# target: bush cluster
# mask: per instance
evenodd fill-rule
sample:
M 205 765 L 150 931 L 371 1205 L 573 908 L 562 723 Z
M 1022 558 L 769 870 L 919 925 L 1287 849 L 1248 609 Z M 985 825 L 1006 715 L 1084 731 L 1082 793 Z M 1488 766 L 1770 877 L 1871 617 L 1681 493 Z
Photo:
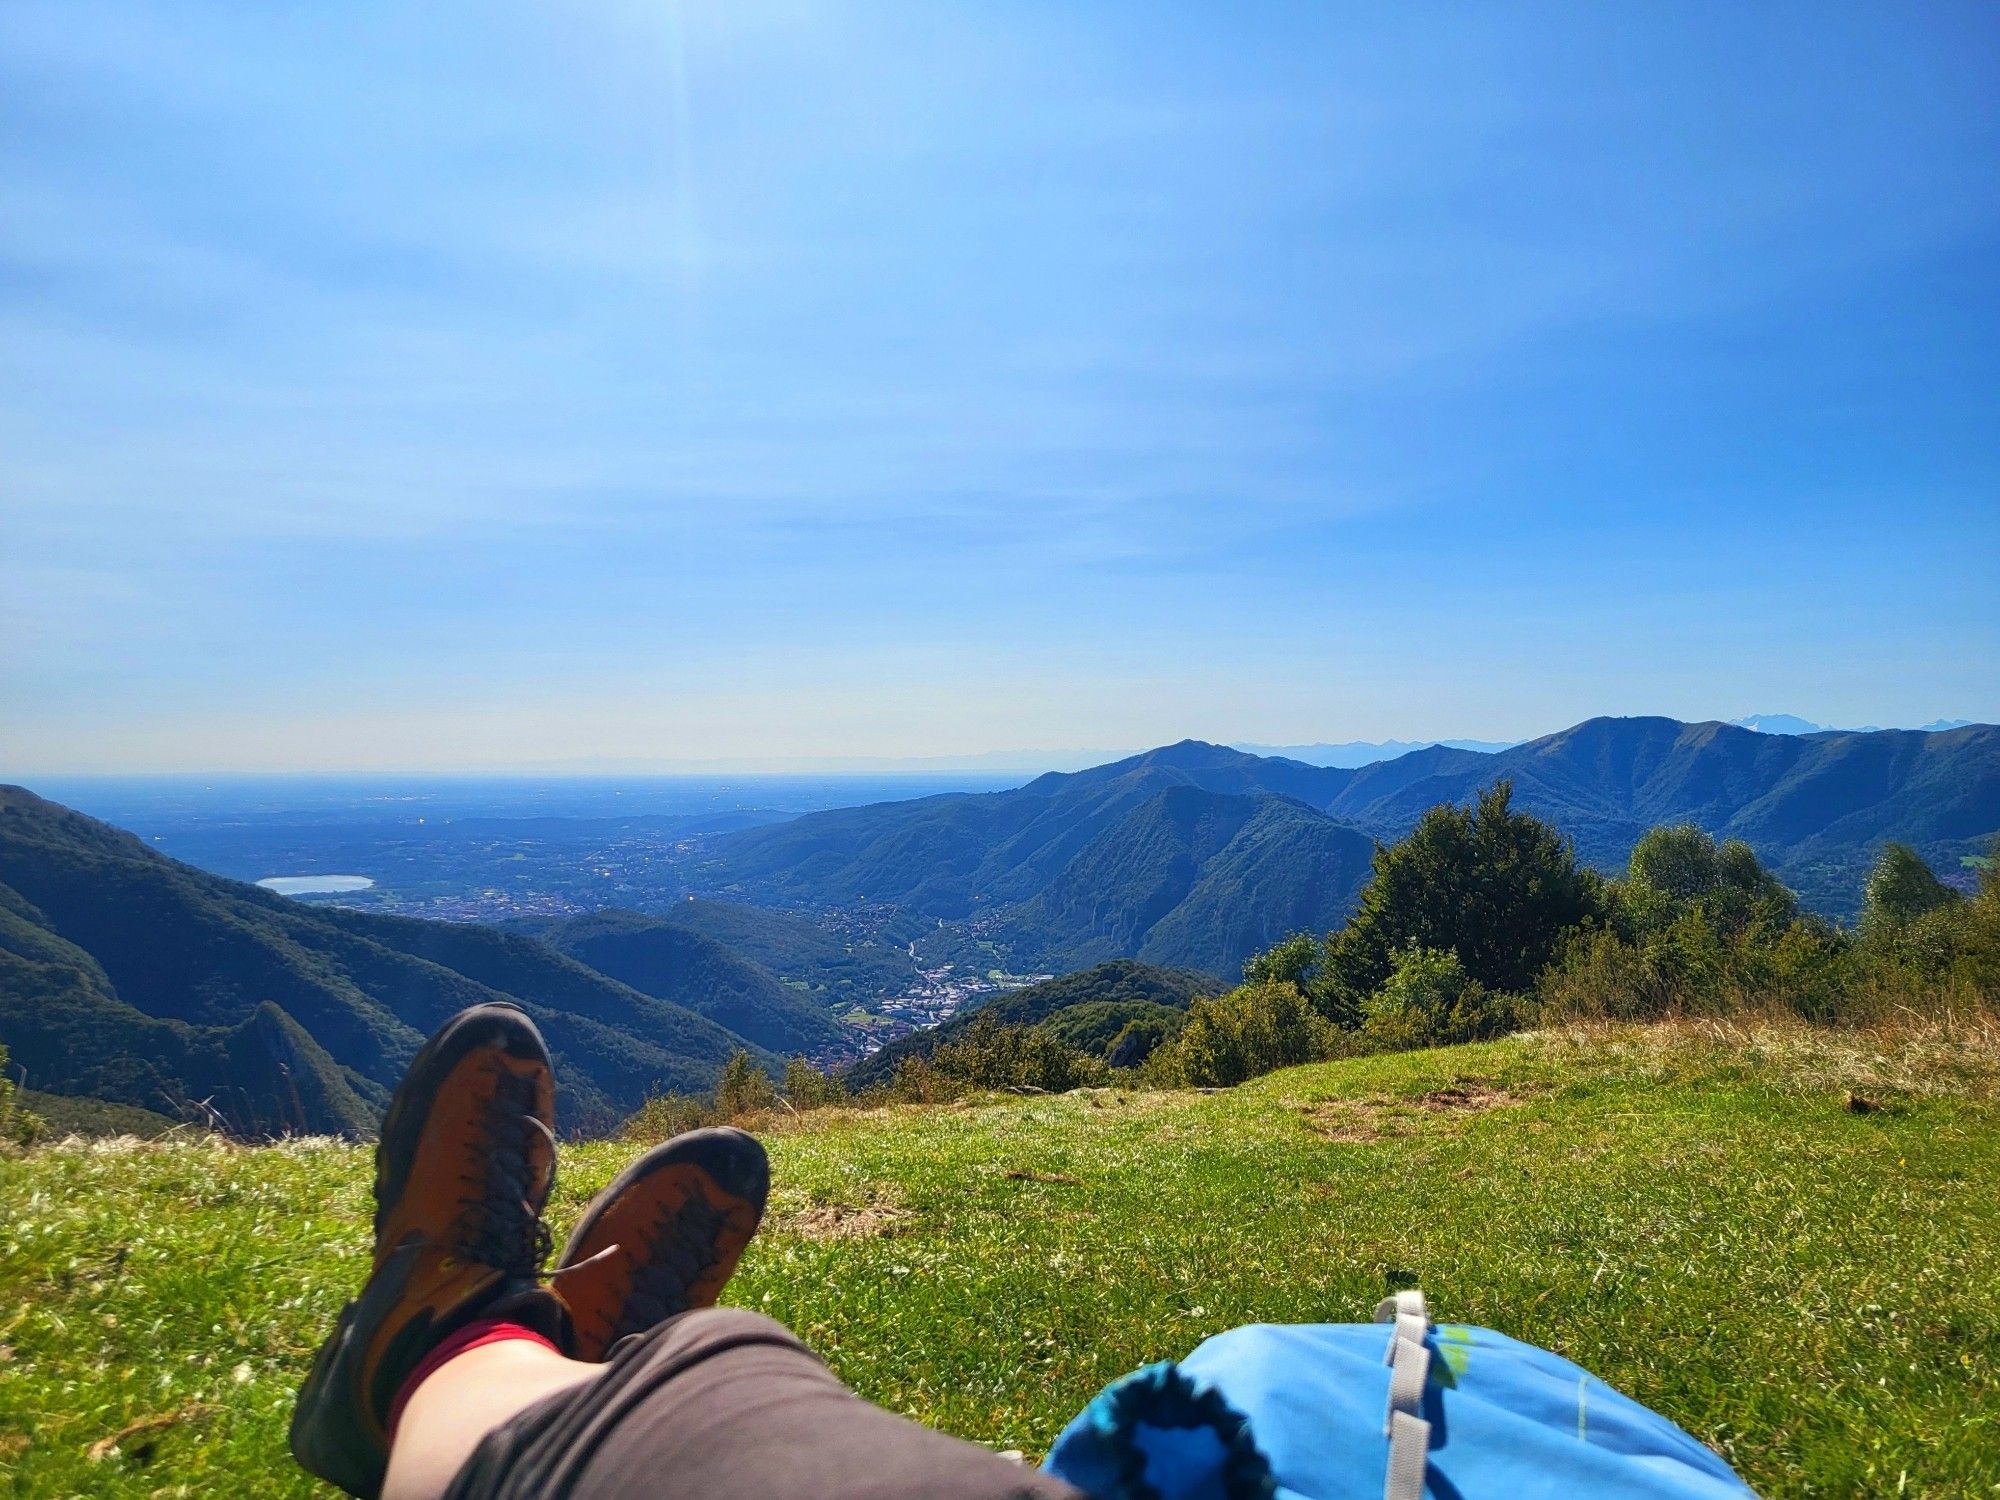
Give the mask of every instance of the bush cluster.
M 1485 1040 L 1540 1022 L 1779 1011 L 1820 1024 L 1859 1024 L 1895 1010 L 2000 1009 L 2000 861 L 1986 861 L 1979 890 L 1970 898 L 1950 888 L 1904 845 L 1887 845 L 1867 883 L 1862 920 L 1851 932 L 1801 911 L 1795 897 L 1738 841 L 1720 842 L 1693 826 L 1655 828 L 1636 844 L 1623 877 L 1606 880 L 1576 865 L 1572 849 L 1545 825 L 1513 810 L 1504 783 L 1467 808 L 1434 808 L 1405 840 L 1378 850 L 1372 880 L 1351 923 L 1323 940 L 1297 934 L 1247 963 L 1244 986 L 1194 1007 L 1181 1031 L 1154 1051 L 1143 1074 L 1160 1084 L 1230 1084 L 1303 1060 Z
M 1649 1019 L 1672 1015 L 1722 1015 L 1750 1010 L 1789 1012 L 1821 1025 L 1865 1022 L 1894 1009 L 1929 1013 L 1943 1008 L 2000 1006 L 2000 879 L 1990 864 L 1970 899 L 1942 883 L 1912 850 L 1894 843 L 1884 848 L 1865 887 L 1863 912 L 1856 930 L 1844 930 L 1799 911 L 1794 897 L 1739 843 L 1718 844 L 1696 828 L 1654 829 L 1636 846 L 1624 879 L 1610 883 L 1604 921 L 1572 933 L 1536 988 L 1539 1012 L 1545 1019 Z
M 621 1138 L 638 1142 L 655 1142 L 704 1126 L 753 1122 L 781 1109 L 796 1113 L 848 1102 L 847 1087 L 800 1056 L 789 1060 L 779 1084 L 744 1049 L 730 1058 L 711 1093 L 703 1095 L 670 1092 L 649 1098 L 620 1128 Z
M 1609 880 L 1577 864 L 1572 846 L 1544 822 L 1514 810 L 1504 781 L 1468 805 L 1432 808 L 1405 839 L 1377 849 L 1370 881 L 1350 922 L 1323 938 L 1298 933 L 1248 961 L 1241 986 L 1194 1002 L 1183 1016 L 1160 1007 L 1124 1025 L 1099 1052 L 1095 1048 L 1113 1017 L 1090 1017 L 1085 1051 L 1053 1025 L 1005 1025 L 986 1015 L 928 1057 L 907 1057 L 889 1084 L 856 1096 L 800 1058 L 788 1065 L 781 1092 L 745 1053 L 732 1059 L 712 1099 L 657 1098 L 628 1122 L 627 1133 L 648 1136 L 786 1106 L 800 1111 L 835 1103 L 936 1103 L 987 1090 L 1059 1092 L 1117 1081 L 1168 1087 L 1227 1087 L 1286 1066 L 1340 1056 L 1483 1040 L 1543 1022 L 1785 1011 L 1819 1024 L 1861 1023 L 1891 1010 L 2000 1009 L 2000 858 L 1985 861 L 1976 894 L 1954 891 L 1907 846 L 1888 844 L 1868 878 L 1859 926 L 1845 930 L 1807 913 L 1743 842 L 1720 842 L 1694 825 L 1654 828 L 1637 842 L 1622 876 Z

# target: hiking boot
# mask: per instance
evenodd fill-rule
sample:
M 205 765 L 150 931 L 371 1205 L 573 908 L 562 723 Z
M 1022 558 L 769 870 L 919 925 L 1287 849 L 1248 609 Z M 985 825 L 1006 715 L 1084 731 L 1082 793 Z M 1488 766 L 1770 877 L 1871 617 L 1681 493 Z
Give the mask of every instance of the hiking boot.
M 379 1495 L 388 1457 L 387 1416 L 402 1384 L 427 1353 L 452 1332 L 477 1319 L 503 1317 L 563 1342 L 565 1318 L 560 1301 L 536 1281 L 550 1241 L 540 1216 L 554 1177 L 553 1076 L 547 1050 L 534 1024 L 516 1006 L 496 1002 L 465 1010 L 448 1022 L 417 1054 L 390 1104 L 376 1152 L 374 1268 L 359 1297 L 345 1308 L 300 1391 L 290 1431 L 291 1450 L 304 1468 L 359 1497 Z
M 733 1128 L 709 1128 L 686 1133 L 644 1154 L 592 1201 L 573 1231 L 553 1273 L 572 1318 L 572 1357 L 596 1362 L 608 1358 L 615 1344 L 684 1311 L 714 1305 L 757 1229 L 769 1194 L 767 1154 L 754 1137 Z

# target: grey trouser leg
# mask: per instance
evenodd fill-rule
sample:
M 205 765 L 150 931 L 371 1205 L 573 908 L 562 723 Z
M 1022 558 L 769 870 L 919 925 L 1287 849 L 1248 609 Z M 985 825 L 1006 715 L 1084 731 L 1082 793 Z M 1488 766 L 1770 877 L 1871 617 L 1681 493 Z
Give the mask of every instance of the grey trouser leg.
M 714 1308 L 687 1312 L 621 1349 L 602 1378 L 532 1405 L 486 1438 L 454 1480 L 446 1500 L 510 1500 L 557 1496 L 588 1500 L 633 1496 L 697 1497 L 701 1500 L 1062 1500 L 1084 1500 L 1071 1486 L 869 1404 L 847 1389 L 792 1333 L 767 1317 L 741 1310 Z

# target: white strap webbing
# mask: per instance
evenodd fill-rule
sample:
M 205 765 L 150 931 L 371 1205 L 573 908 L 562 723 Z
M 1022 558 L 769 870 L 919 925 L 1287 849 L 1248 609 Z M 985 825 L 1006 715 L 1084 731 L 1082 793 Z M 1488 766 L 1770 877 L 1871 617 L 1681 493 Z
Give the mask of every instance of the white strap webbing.
M 1424 1489 L 1431 1424 L 1419 1415 L 1427 1379 L 1430 1355 L 1425 1340 L 1430 1327 L 1425 1300 L 1420 1290 L 1401 1290 L 1378 1304 L 1375 1321 L 1395 1324 L 1384 1361 L 1392 1368 L 1384 1431 L 1390 1443 L 1384 1500 L 1421 1500 Z

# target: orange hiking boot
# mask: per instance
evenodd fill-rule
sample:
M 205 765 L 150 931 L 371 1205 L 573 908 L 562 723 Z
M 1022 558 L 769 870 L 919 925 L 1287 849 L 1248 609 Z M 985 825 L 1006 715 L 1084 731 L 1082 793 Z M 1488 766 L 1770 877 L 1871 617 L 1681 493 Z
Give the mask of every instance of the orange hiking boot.
M 603 1361 L 620 1340 L 645 1331 L 685 1310 L 714 1305 L 759 1226 L 769 1193 L 767 1153 L 753 1136 L 730 1127 L 688 1132 L 644 1154 L 592 1201 L 573 1231 L 553 1273 L 572 1318 L 574 1358 Z
M 388 1457 L 387 1415 L 404 1380 L 440 1340 L 476 1319 L 502 1317 L 564 1342 L 565 1318 L 561 1302 L 536 1280 L 550 1243 L 540 1216 L 554 1177 L 553 1076 L 547 1049 L 531 1020 L 513 1005 L 494 1003 L 471 1008 L 454 1017 L 419 1051 L 390 1104 L 376 1152 L 375 1264 L 359 1298 L 345 1308 L 300 1391 L 290 1432 L 291 1450 L 304 1468 L 359 1497 L 379 1495 Z

